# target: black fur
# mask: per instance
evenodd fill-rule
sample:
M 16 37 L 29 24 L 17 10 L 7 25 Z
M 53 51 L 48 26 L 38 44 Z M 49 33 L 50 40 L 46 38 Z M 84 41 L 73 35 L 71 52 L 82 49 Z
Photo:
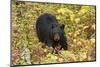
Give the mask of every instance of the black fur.
M 57 50 L 61 50 L 63 48 L 65 50 L 67 50 L 67 42 L 65 41 L 67 41 L 65 36 L 64 35 L 64 25 L 59 25 L 57 21 L 55 16 L 51 15 L 52 14 L 44 13 L 46 14 L 42 14 L 41 17 L 40 15 L 36 22 L 36 27 L 37 35 L 39 39 L 39 41 L 43 42 L 43 43 L 47 44 L 48 47 L 53 47 L 54 51 L 58 45 L 59 45 L 62 47 Z

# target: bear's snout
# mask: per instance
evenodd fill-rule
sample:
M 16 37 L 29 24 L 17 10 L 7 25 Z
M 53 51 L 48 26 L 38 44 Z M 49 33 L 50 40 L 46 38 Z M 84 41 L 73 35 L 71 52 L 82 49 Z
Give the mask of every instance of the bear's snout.
M 56 41 L 60 40 L 60 36 L 57 32 L 54 36 L 54 40 Z

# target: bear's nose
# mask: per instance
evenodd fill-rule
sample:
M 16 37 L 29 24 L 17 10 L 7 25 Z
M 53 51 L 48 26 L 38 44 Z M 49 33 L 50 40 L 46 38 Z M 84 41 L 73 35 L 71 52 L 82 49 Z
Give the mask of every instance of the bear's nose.
M 55 42 L 56 41 L 60 40 L 60 38 L 59 34 L 55 34 L 54 37 Z

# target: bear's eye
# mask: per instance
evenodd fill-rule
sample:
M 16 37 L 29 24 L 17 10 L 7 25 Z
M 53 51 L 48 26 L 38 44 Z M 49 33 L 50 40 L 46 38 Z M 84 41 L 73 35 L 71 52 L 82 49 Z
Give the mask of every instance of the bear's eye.
M 52 25 L 52 28 L 54 28 L 54 25 Z
M 52 24 L 52 28 L 57 28 L 58 27 L 57 24 Z

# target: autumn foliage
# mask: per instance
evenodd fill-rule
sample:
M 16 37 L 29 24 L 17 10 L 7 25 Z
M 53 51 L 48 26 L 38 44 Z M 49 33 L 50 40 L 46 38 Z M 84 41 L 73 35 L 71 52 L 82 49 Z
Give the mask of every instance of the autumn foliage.
M 12 41 L 12 46 L 11 44 L 12 50 L 12 61 L 13 65 L 19 65 L 36 64 L 41 64 L 56 63 L 71 62 L 88 61 L 95 61 L 96 59 L 96 39 L 96 15 L 95 6 L 81 5 L 63 4 L 45 3 L 24 2 L 17 2 L 14 0 L 12 2 L 12 10 L 11 14 L 12 20 L 11 27 L 12 25 Z M 63 24 L 65 25 L 65 29 L 64 29 L 66 36 L 68 40 L 67 39 L 68 45 L 68 50 L 61 50 L 59 54 L 52 54 L 50 49 L 47 46 L 43 47 L 42 46 L 46 44 L 39 42 L 38 38 L 37 37 L 35 26 L 37 18 L 44 13 L 49 13 L 54 14 L 59 22 L 59 24 Z

